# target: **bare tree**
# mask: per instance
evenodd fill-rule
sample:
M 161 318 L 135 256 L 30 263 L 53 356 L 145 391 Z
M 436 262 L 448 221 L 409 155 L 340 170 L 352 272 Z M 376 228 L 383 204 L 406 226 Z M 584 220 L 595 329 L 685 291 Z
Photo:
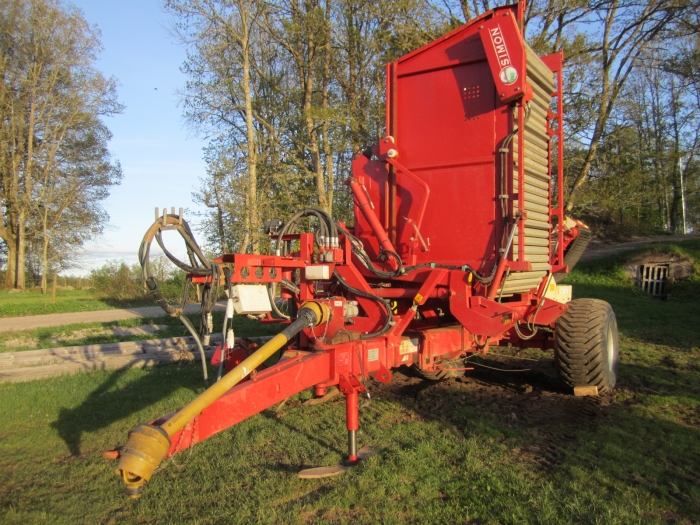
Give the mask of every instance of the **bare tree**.
M 586 182 L 610 117 L 626 82 L 637 65 L 646 48 L 663 34 L 677 18 L 681 11 L 680 4 L 659 0 L 605 0 L 596 4 L 587 23 L 594 35 L 585 51 L 591 58 L 590 67 L 595 68 L 597 72 L 597 84 L 595 88 L 596 101 L 594 117 L 587 143 L 587 151 L 580 168 L 573 178 L 566 207 L 570 211 L 575 204 L 576 196 L 582 185 Z

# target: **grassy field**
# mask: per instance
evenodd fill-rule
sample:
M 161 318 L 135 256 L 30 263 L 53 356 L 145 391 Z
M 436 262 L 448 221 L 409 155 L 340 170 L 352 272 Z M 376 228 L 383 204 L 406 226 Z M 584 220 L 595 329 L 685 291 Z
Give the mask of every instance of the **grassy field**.
M 14 294 L 4 290 L 0 292 L 0 317 L 11 317 L 60 313 L 82 312 L 120 308 L 131 308 L 141 306 L 151 306 L 155 303 L 150 299 L 121 301 L 96 297 L 94 290 L 65 290 L 57 291 L 55 298 L 55 303 L 51 303 L 51 293 L 44 294 L 28 291 Z
M 163 317 L 143 317 L 103 323 L 82 323 L 12 332 L 0 332 L 0 353 L 58 347 L 96 344 L 187 336 L 191 335 L 179 319 L 167 316 Z M 276 333 L 280 330 L 280 325 L 269 325 L 261 327 L 259 323 L 244 316 L 235 316 L 233 327 L 237 336 L 267 335 Z M 213 311 L 215 326 L 221 326 L 224 311 Z M 188 316 L 195 326 L 199 326 L 199 314 L 193 314 Z
M 560 524 L 700 523 L 700 279 L 696 276 L 675 286 L 671 300 L 661 301 L 642 295 L 619 271 L 620 257 L 581 265 L 570 278 L 577 296 L 607 299 L 617 312 L 621 335 L 620 388 L 597 399 L 571 397 L 554 381 L 551 356 L 530 350 L 491 358 L 528 371 L 509 374 L 477 370 L 464 381 L 428 383 L 396 373 L 394 383 L 372 388 L 372 402 L 362 407 L 360 441 L 377 449 L 378 453 L 343 476 L 324 480 L 298 480 L 295 473 L 304 467 L 338 463 L 344 454 L 345 440 L 343 399 L 316 406 L 302 406 L 306 392 L 289 401 L 282 414 L 268 410 L 167 461 L 154 476 L 141 500 L 127 500 L 111 463 L 100 458 L 100 450 L 123 443 L 130 428 L 180 407 L 203 389 L 198 364 L 123 371 L 104 371 L 29 383 L 0 385 L 0 521 L 7 523 L 291 523 L 369 523 Z M 700 261 L 700 241 L 689 241 L 672 247 Z

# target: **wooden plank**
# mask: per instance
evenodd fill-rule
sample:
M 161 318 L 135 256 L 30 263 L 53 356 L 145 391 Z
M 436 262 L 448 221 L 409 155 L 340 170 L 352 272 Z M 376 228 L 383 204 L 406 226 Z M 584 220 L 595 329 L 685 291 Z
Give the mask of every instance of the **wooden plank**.
M 134 349 L 129 345 L 137 342 L 47 349 L 35 351 L 17 352 L 10 354 L 0 354 L 5 359 L 0 362 L 0 382 L 11 382 L 26 381 L 66 374 L 89 371 L 139 367 L 199 360 L 200 354 L 192 337 L 139 341 L 142 347 Z M 248 338 L 259 344 L 263 344 L 272 338 L 267 336 Z M 209 358 L 213 355 L 215 347 L 205 347 L 205 357 Z M 221 338 L 220 334 L 215 334 L 219 337 L 212 337 L 212 343 L 216 344 Z M 107 347 L 106 351 L 99 351 L 100 346 Z M 121 350 L 116 345 L 121 345 Z M 242 338 L 236 338 L 240 342 Z
M 525 243 L 526 247 L 531 246 L 550 247 L 551 242 L 548 238 L 534 237 L 525 235 Z
M 74 362 L 0 370 L 0 382 L 19 382 L 82 372 L 88 372 L 96 370 L 106 370 L 128 368 L 136 368 L 174 363 L 182 361 L 181 353 L 173 351 L 159 354 L 144 354 L 140 356 L 124 356 L 98 360 Z M 198 360 L 199 353 L 182 354 L 186 360 Z M 213 351 L 204 353 L 210 358 Z
M 574 388 L 574 395 L 578 397 L 593 396 L 598 396 L 598 386 L 578 386 Z
M 61 359 L 71 358 L 76 359 L 90 359 L 94 357 L 104 356 L 135 355 L 143 353 L 145 348 L 171 347 L 185 345 L 195 345 L 194 337 L 186 337 L 132 341 L 133 342 L 109 343 L 101 345 L 97 344 L 80 346 L 62 347 L 14 352 L 0 353 L 0 368 L 5 365 L 19 360 L 32 360 L 50 357 Z M 218 343 L 221 339 L 221 334 L 212 334 L 211 343 Z
M 527 227 L 527 220 L 526 225 L 524 231 L 526 238 L 533 237 L 544 238 L 549 240 L 551 236 L 550 232 L 546 231 L 542 229 L 535 229 Z
M 516 272 L 510 273 L 508 278 L 508 282 L 521 280 L 526 279 L 542 279 L 546 275 L 546 271 L 540 271 L 536 272 Z

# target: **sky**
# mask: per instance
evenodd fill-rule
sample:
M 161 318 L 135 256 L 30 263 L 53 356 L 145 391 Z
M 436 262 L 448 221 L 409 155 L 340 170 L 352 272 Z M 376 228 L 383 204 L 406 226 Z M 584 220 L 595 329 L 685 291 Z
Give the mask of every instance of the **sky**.
M 113 134 L 110 147 L 113 158 L 120 162 L 124 175 L 121 185 L 112 188 L 110 197 L 102 204 L 109 217 L 109 225 L 104 234 L 86 245 L 81 267 L 69 272 L 78 275 L 87 275 L 92 268 L 100 267 L 108 260 L 122 260 L 128 263 L 137 263 L 137 252 L 143 235 L 154 220 L 155 208 L 172 207 L 190 210 L 184 217 L 191 223 L 196 222 L 195 212 L 203 210 L 194 203 L 191 194 L 207 171 L 202 152 L 205 143 L 188 130 L 184 122 L 176 91 L 183 89 L 187 78 L 179 70 L 185 59 L 185 49 L 167 32 L 173 18 L 162 10 L 162 0 L 71 0 L 64 3 L 79 8 L 88 22 L 100 28 L 103 51 L 95 66 L 107 77 L 114 76 L 118 81 L 118 99 L 126 106 L 122 114 L 107 118 L 105 122 Z M 172 247 L 175 254 L 184 256 L 184 248 L 178 243 Z

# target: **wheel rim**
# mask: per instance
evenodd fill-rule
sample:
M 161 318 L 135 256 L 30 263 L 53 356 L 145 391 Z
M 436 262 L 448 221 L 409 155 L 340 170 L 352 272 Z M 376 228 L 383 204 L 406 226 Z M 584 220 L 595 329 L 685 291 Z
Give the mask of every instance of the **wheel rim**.
M 613 334 L 612 327 L 609 326 L 607 332 L 606 350 L 607 356 L 607 360 L 608 370 L 612 370 L 614 365 L 614 338 Z

